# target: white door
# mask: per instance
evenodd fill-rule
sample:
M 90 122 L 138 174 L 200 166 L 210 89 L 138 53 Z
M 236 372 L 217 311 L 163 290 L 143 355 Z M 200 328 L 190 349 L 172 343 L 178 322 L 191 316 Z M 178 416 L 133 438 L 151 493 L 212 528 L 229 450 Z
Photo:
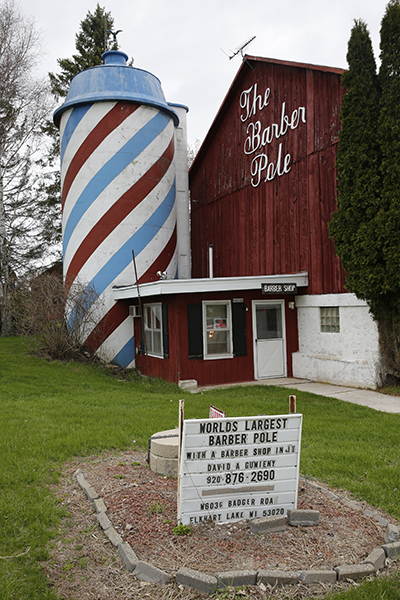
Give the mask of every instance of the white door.
M 259 301 L 253 301 L 253 332 L 254 344 L 255 378 L 258 379 L 276 377 L 282 377 L 286 375 L 286 346 L 284 320 L 284 300 L 261 300 Z

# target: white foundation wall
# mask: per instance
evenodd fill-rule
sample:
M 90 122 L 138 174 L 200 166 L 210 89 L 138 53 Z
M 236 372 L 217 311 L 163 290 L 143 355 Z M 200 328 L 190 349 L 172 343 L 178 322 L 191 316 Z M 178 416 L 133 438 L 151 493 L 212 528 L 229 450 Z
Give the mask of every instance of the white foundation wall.
M 318 381 L 341 385 L 365 388 L 376 388 L 379 381 L 379 351 L 377 327 L 370 314 L 366 303 L 358 299 L 352 294 L 333 294 L 329 295 L 296 296 L 296 304 L 298 320 L 299 351 L 293 354 L 293 376 Z M 320 322 L 320 307 L 339 307 L 340 333 L 322 333 Z

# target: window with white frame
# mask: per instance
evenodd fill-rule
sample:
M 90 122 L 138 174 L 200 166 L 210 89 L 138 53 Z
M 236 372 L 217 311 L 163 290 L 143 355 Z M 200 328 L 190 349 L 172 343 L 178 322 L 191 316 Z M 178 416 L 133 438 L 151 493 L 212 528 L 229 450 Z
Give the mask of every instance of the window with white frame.
M 230 301 L 205 301 L 202 303 L 203 309 L 203 329 L 204 351 L 204 358 L 212 359 L 213 358 L 228 358 L 233 356 L 232 346 L 232 324 L 231 305 Z
M 330 333 L 340 333 L 340 328 L 339 307 L 320 307 L 320 316 L 321 332 Z
M 145 304 L 144 307 L 144 324 L 143 322 L 147 349 L 147 354 L 159 357 L 163 357 L 163 347 L 162 324 L 162 304 Z

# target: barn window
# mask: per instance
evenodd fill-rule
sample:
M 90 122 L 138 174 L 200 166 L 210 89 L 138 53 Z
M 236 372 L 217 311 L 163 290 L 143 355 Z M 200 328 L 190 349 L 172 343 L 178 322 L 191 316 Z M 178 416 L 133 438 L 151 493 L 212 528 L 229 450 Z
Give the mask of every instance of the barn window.
M 202 303 L 203 311 L 203 329 L 204 359 L 223 358 L 228 358 L 233 357 L 231 301 L 205 301 Z
M 321 332 L 332 333 L 340 333 L 339 307 L 320 307 L 320 316 Z
M 168 333 L 167 310 L 167 306 L 158 303 L 156 304 L 145 304 L 143 308 L 143 326 L 147 349 L 147 353 L 151 356 L 165 358 L 169 356 L 168 351 Z

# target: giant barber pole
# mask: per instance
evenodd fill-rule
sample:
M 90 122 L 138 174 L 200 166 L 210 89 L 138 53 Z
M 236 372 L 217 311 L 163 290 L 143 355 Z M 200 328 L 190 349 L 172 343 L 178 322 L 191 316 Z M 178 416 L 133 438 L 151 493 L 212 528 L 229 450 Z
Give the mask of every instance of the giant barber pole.
M 102 55 L 106 64 L 81 72 L 73 79 L 66 101 L 54 114 L 54 121 L 60 129 L 63 232 L 63 264 L 65 284 L 68 292 L 75 281 L 96 291 L 95 322 L 84 335 L 86 342 L 106 360 L 125 366 L 133 366 L 135 354 L 132 322 L 125 306 L 113 301 L 112 290 L 114 286 L 131 284 L 134 279 L 132 250 L 135 254 L 139 284 L 158 279 L 157 272 L 166 272 L 168 278 L 187 277 L 187 272 L 178 273 L 177 213 L 175 131 L 179 124 L 178 112 L 185 121 L 186 111 L 179 107 L 175 110 L 166 103 L 159 80 L 150 73 L 126 65 L 127 55 L 118 51 L 110 51 Z M 73 309 L 68 318 L 73 319 Z M 188 249 L 181 252 L 186 256 Z

